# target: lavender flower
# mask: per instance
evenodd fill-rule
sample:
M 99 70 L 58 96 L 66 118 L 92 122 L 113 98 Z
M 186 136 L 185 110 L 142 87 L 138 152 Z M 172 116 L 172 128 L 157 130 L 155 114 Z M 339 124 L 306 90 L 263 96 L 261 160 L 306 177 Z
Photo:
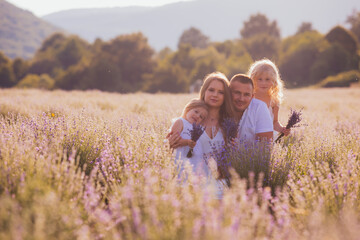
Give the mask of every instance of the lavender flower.
M 230 118 L 226 118 L 221 124 L 225 134 L 227 141 L 228 142 L 237 137 L 238 131 L 238 123 L 234 120 L 236 119 Z
M 193 123 L 193 127 L 192 130 L 189 131 L 191 138 L 192 141 L 196 142 L 200 137 L 203 133 L 204 132 L 204 128 L 199 124 Z M 187 156 L 188 158 L 192 157 L 193 152 L 193 148 L 190 148 L 189 153 L 188 151 Z
M 286 129 L 289 129 L 297 126 L 294 126 L 302 120 L 301 115 L 301 110 L 297 112 L 296 110 L 291 109 L 291 113 L 286 126 Z M 280 139 L 284 136 L 284 132 L 283 134 L 282 132 L 276 140 L 276 143 L 280 141 Z

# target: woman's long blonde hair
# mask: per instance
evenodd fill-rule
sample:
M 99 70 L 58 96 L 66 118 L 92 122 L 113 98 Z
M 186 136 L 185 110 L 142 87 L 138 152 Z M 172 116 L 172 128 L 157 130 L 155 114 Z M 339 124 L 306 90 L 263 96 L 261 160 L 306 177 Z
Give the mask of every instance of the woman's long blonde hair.
M 273 77 L 273 84 L 269 91 L 269 95 L 270 95 L 272 101 L 277 105 L 281 104 L 281 103 L 283 99 L 283 82 L 280 76 L 279 71 L 276 65 L 270 60 L 265 58 L 266 59 L 259 60 L 253 63 L 250 67 L 248 72 L 248 76 L 252 79 L 253 79 L 255 92 L 256 94 L 257 85 L 257 81 L 255 81 L 255 78 L 260 74 L 267 71 L 270 72 Z
M 229 81 L 225 75 L 223 73 L 219 72 L 214 72 L 205 76 L 203 84 L 200 90 L 199 98 L 204 101 L 205 99 L 205 93 L 212 81 L 216 80 L 222 82 L 224 86 L 224 102 L 220 108 L 220 116 L 219 120 L 220 126 L 226 118 L 232 118 L 235 116 L 232 104 L 231 94 L 229 86 Z

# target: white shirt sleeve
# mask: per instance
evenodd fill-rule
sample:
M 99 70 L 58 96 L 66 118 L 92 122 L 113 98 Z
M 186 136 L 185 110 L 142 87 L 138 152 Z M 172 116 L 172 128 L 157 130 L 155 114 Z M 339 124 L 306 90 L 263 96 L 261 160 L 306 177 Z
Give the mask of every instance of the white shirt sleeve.
M 256 117 L 255 128 L 255 134 L 267 132 L 273 132 L 273 121 L 270 115 L 269 109 L 268 109 L 266 104 L 264 102 L 260 102 L 256 110 L 255 119 Z

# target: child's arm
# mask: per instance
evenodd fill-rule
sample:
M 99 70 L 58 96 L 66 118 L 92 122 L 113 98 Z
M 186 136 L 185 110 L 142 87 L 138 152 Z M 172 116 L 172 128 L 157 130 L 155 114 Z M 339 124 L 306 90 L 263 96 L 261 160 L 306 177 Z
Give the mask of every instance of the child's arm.
M 191 140 L 189 139 L 184 139 L 180 137 L 180 133 L 182 132 L 183 128 L 183 123 L 181 119 L 177 119 L 171 128 L 171 130 L 169 134 L 165 137 L 169 140 L 170 148 L 174 148 L 175 149 L 182 146 L 189 146 L 193 145 Z
M 286 127 L 282 126 L 278 119 L 279 107 L 280 106 L 274 106 L 273 108 L 274 120 L 273 122 L 274 130 L 280 132 L 280 133 L 284 133 L 285 136 L 288 136 L 290 133 L 290 129 L 286 129 Z

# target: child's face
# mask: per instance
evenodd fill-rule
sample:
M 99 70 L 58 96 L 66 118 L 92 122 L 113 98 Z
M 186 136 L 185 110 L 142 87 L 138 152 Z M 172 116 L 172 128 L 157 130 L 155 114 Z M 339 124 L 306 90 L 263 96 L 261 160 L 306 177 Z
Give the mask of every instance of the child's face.
M 271 71 L 264 71 L 256 76 L 255 79 L 257 87 L 256 88 L 256 92 L 261 93 L 267 93 L 273 85 L 274 83 L 274 77 Z
M 192 124 L 194 123 L 199 124 L 205 119 L 208 113 L 207 110 L 201 107 L 197 107 L 192 109 L 187 113 L 185 117 L 187 121 L 188 121 Z

